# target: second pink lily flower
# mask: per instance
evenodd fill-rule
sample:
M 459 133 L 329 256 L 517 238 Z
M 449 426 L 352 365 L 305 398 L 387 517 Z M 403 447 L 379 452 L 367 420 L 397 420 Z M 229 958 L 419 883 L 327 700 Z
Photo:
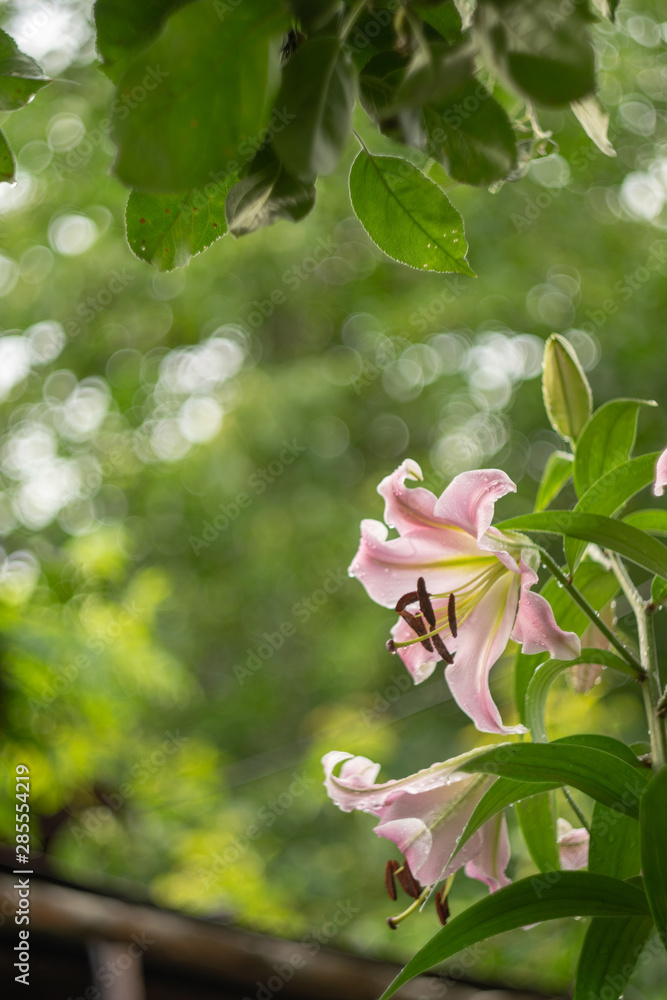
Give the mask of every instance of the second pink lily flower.
M 530 590 L 538 578 L 539 555 L 527 538 L 516 533 L 503 533 L 491 527 L 496 501 L 517 487 L 501 470 L 481 470 L 462 473 L 453 480 L 439 498 L 423 487 L 408 488 L 405 480 L 423 480 L 421 469 L 415 462 L 406 459 L 396 471 L 381 482 L 377 490 L 385 501 L 385 524 L 371 519 L 362 522 L 360 546 L 349 573 L 360 580 L 373 600 L 402 614 L 392 632 L 391 648 L 399 653 L 416 684 L 428 678 L 441 658 L 448 661 L 445 676 L 455 700 L 480 731 L 506 734 L 524 732 L 524 726 L 504 726 L 489 689 L 489 671 L 504 651 L 510 638 L 522 644 L 524 652 L 530 654 L 546 651 L 560 659 L 572 659 L 581 649 L 577 634 L 559 629 L 548 601 Z M 398 537 L 389 539 L 387 526 L 398 529 Z

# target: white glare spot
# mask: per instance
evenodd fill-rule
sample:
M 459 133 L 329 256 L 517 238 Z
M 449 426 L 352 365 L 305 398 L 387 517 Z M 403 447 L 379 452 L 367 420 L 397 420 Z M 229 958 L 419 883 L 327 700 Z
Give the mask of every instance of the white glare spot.
M 642 172 L 634 172 L 627 175 L 622 183 L 620 195 L 624 207 L 635 216 L 650 221 L 656 218 L 661 212 L 665 202 L 665 192 L 659 181 L 650 174 Z
M 46 320 L 34 324 L 24 331 L 24 337 L 29 341 L 31 360 L 33 364 L 38 365 L 46 364 L 58 357 L 66 342 L 64 330 L 61 324 L 53 320 Z
M 49 241 L 54 250 L 63 255 L 70 256 L 80 255 L 89 249 L 97 239 L 98 229 L 94 222 L 86 216 L 81 214 L 68 214 L 52 219 L 48 229 Z
M 0 564 L 0 600 L 7 604 L 15 606 L 25 603 L 29 599 L 37 584 L 40 573 L 39 563 L 33 553 L 28 551 L 17 551 L 6 557 Z M 0 549 L 0 557 L 5 556 Z
M 30 350 L 28 342 L 19 336 L 10 336 L 0 337 L 0 399 L 5 399 L 14 386 L 25 378 L 30 370 Z
M 221 426 L 223 417 L 223 411 L 217 400 L 210 396 L 191 396 L 182 405 L 178 419 L 178 427 L 183 437 L 188 441 L 194 443 L 200 443 L 211 439 L 217 434 Z

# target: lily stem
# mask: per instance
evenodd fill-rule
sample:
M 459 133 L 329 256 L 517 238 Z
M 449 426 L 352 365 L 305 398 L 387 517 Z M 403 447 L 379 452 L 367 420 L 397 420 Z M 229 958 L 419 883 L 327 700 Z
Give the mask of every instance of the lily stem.
M 583 828 L 590 832 L 590 828 L 586 819 L 568 788 L 563 786 L 562 791 L 570 806 L 577 817 Z
M 563 572 L 558 565 L 546 551 L 539 547 L 540 555 L 543 563 L 579 607 L 595 625 L 619 654 L 636 672 L 638 679 L 642 680 L 646 679 L 648 672 L 642 664 L 605 623 L 597 612 Z
M 647 682 L 643 687 L 644 700 L 648 723 L 653 767 L 657 770 L 667 764 L 667 729 L 665 724 L 664 711 L 665 696 L 662 689 L 658 661 L 653 618 L 653 606 L 641 597 L 620 557 L 611 554 L 610 559 L 612 568 L 636 618 L 638 630 L 641 661 L 647 675 Z

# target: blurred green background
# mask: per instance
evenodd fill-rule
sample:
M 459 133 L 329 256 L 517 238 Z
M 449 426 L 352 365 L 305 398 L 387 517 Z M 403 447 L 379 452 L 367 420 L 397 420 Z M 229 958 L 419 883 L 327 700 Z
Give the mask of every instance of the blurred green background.
M 362 517 L 382 517 L 375 485 L 406 456 L 417 459 L 436 493 L 462 469 L 502 466 L 518 484 L 518 494 L 501 501 L 501 517 L 529 510 L 548 454 L 559 444 L 542 411 L 539 378 L 543 341 L 554 330 L 571 338 L 588 373 L 598 404 L 617 395 L 665 400 L 667 273 L 667 28 L 660 2 L 623 2 L 615 24 L 596 27 L 603 104 L 610 110 L 615 159 L 598 152 L 569 111 L 539 115 L 555 138 L 524 178 L 493 193 L 452 185 L 447 192 L 464 217 L 475 279 L 419 274 L 383 258 L 350 214 L 345 167 L 321 182 L 318 204 L 305 223 L 220 241 L 185 270 L 159 276 L 131 255 L 124 238 L 125 191 L 109 173 L 114 149 L 98 123 L 107 116 L 113 87 L 95 67 L 89 3 L 1 2 L 2 24 L 57 80 L 20 113 L 0 118 L 20 161 L 19 183 L 0 186 L 0 532 L 0 683 L 3 775 L 28 762 L 41 843 L 55 872 L 80 882 L 147 894 L 160 904 L 286 936 L 320 935 L 343 905 L 347 914 L 330 943 L 365 953 L 403 959 L 438 928 L 434 912 L 413 917 L 393 933 L 384 924 L 393 907 L 382 886 L 389 845 L 372 835 L 372 817 L 340 814 L 325 797 L 319 759 L 329 749 L 349 750 L 382 761 L 384 778 L 403 776 L 481 741 L 449 696 L 440 669 L 417 689 L 384 647 L 394 616 L 373 604 L 347 574 Z M 503 935 L 482 946 L 467 972 L 472 979 L 565 991 L 571 979 L 584 923 L 571 921 Z M 606 677 L 585 697 L 557 683 L 548 706 L 553 736 L 584 730 L 644 739 L 643 706 L 631 684 Z M 665 996 L 665 965 L 655 948 L 626 996 Z M 643 411 L 639 446 L 657 450 L 667 441 L 665 412 Z M 504 719 L 511 719 L 512 651 L 491 674 Z M 454 913 L 486 890 L 458 875 L 452 893 Z M 513 878 L 533 872 L 512 816 Z M 0 836 L 10 842 L 14 816 L 5 795 Z M 391 149 L 360 117 L 357 124 L 374 149 Z

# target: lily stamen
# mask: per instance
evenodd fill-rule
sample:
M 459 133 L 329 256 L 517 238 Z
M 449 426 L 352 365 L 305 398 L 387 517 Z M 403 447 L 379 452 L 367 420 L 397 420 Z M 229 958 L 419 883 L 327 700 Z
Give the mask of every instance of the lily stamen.
M 403 609 L 400 615 L 420 638 L 419 640 L 422 644 L 429 652 L 433 652 L 433 647 L 430 641 L 430 637 L 427 633 L 427 630 L 421 618 Z
M 386 921 L 389 927 L 393 929 L 397 928 L 398 924 L 418 908 L 425 899 L 430 891 L 431 887 L 427 886 L 422 892 L 418 898 L 404 911 L 400 914 L 394 917 L 388 917 Z
M 436 625 L 436 616 L 425 583 L 424 576 L 418 578 L 417 589 L 420 607 L 423 616 L 428 622 L 431 628 L 434 629 Z
M 450 630 L 453 637 L 456 638 L 458 633 L 458 629 L 456 617 L 456 604 L 455 593 L 451 592 L 449 597 L 448 604 L 448 618 Z
M 385 887 L 390 898 L 395 901 L 397 898 L 397 892 L 394 877 L 399 868 L 398 862 L 392 859 L 387 861 L 385 872 Z

